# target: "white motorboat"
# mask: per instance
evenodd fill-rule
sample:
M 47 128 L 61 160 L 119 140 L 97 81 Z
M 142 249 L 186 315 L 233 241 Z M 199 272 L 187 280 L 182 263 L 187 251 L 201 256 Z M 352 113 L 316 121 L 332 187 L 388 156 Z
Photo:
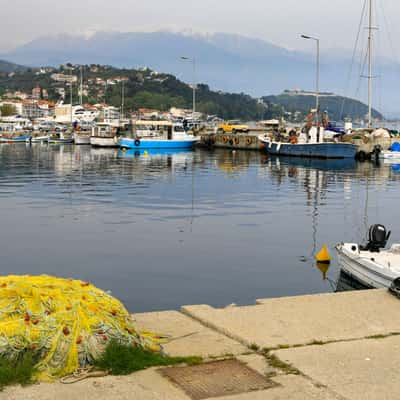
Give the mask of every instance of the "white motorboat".
M 74 138 L 74 143 L 77 145 L 90 145 L 90 133 L 74 132 L 73 136 Z
M 90 137 L 90 144 L 95 147 L 119 147 L 118 139 L 117 135 L 118 131 L 118 128 L 105 123 L 99 123 L 94 127 L 92 129 L 92 133 Z
M 36 136 L 32 136 L 30 140 L 26 140 L 29 141 L 32 143 L 47 143 L 51 137 L 51 135 L 40 135 Z
M 387 151 L 382 151 L 379 153 L 379 157 L 383 159 L 385 161 L 391 161 L 393 160 L 399 162 L 400 160 L 400 151 L 386 150 Z
M 394 280 L 400 277 L 400 244 L 393 244 L 389 249 L 385 250 L 386 244 L 391 234 L 386 232 L 386 228 L 382 225 L 372 225 L 369 231 L 369 243 L 365 246 L 354 243 L 339 243 L 336 247 L 340 267 L 343 271 L 362 284 L 372 288 L 390 288 Z

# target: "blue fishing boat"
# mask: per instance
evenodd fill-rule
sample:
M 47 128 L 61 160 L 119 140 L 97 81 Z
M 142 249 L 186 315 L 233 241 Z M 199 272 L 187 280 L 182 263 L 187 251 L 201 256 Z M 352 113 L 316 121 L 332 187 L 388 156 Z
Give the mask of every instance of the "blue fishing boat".
M 259 140 L 263 144 L 265 149 L 269 154 L 276 155 L 330 159 L 354 159 L 358 150 L 357 146 L 351 143 L 337 142 L 324 142 L 322 126 L 318 132 L 316 127 L 312 127 L 307 134 L 301 134 L 299 138 L 296 136 L 292 136 L 289 140 L 289 142 L 275 141 L 271 138 L 266 136 L 259 136 Z
M 50 135 L 48 142 L 48 143 L 53 144 L 70 144 L 74 143 L 74 138 L 70 135 L 65 135 L 64 133 L 60 132 Z
M 124 137 L 119 140 L 120 147 L 127 149 L 145 150 L 150 149 L 191 149 L 199 139 L 192 135 L 187 134 L 182 124 L 172 123 L 168 121 L 143 121 L 139 124 L 137 121 L 133 137 Z
M 31 134 L 24 134 L 26 135 L 14 136 L 16 135 L 11 135 L 1 136 L 0 139 L 0 143 L 13 143 L 28 142 L 31 140 L 32 136 Z
M 357 152 L 357 146 L 350 143 L 316 143 L 294 144 L 270 141 L 260 138 L 260 140 L 265 146 L 266 151 L 270 154 L 275 155 L 279 155 L 303 157 L 308 157 L 330 159 L 345 159 L 347 158 L 354 159 Z

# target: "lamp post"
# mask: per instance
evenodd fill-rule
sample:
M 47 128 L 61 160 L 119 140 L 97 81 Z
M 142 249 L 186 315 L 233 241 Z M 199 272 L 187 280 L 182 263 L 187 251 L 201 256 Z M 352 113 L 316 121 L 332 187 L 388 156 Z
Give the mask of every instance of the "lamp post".
M 193 81 L 192 85 L 193 89 L 193 99 L 192 118 L 192 123 L 194 128 L 195 113 L 196 109 L 196 59 L 193 57 L 186 57 L 182 56 L 181 59 L 181 60 L 188 61 L 192 62 L 193 68 Z
M 316 109 L 318 115 L 319 109 L 319 89 L 320 61 L 320 40 L 317 38 L 305 35 L 301 35 L 302 39 L 313 40 L 316 42 Z
M 316 112 L 317 134 L 317 141 L 318 143 L 320 139 L 319 108 L 319 86 L 320 64 L 320 40 L 317 38 L 306 35 L 301 35 L 302 39 L 312 40 L 316 42 L 316 97 Z

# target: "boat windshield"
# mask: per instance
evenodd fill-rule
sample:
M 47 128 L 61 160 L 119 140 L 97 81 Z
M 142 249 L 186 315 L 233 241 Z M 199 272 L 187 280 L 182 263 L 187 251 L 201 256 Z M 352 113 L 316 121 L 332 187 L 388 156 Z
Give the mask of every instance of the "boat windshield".
M 183 132 L 185 131 L 183 126 L 179 125 L 175 125 L 177 126 L 174 126 L 174 132 Z

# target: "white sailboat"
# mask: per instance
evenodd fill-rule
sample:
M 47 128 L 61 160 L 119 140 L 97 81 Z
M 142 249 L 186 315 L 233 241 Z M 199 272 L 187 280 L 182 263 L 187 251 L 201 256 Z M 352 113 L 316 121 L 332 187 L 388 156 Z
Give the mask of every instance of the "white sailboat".
M 341 243 L 336 246 L 340 269 L 364 285 L 373 288 L 390 288 L 396 278 L 400 278 L 400 244 L 393 244 L 389 249 L 385 249 L 388 240 L 390 235 L 384 226 L 378 224 L 370 227 L 369 232 L 369 241 L 365 246 L 354 243 Z M 368 126 L 371 127 L 372 113 L 372 48 L 373 16 L 373 1 L 369 0 L 368 55 Z

